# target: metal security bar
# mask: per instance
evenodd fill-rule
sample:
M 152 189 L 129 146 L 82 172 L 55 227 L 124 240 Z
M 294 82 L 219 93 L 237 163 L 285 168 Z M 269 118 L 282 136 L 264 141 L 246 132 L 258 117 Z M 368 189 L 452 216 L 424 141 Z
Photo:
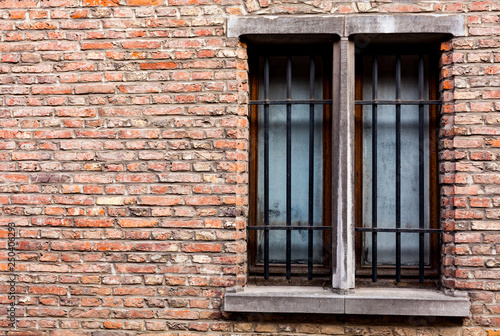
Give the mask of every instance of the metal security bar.
M 286 232 L 285 273 L 286 279 L 291 279 L 292 271 L 292 251 L 292 232 L 298 230 L 307 230 L 307 276 L 310 281 L 314 275 L 313 271 L 314 231 L 331 231 L 332 226 L 314 226 L 314 201 L 315 185 L 314 166 L 315 160 L 314 153 L 315 145 L 314 140 L 315 128 L 315 109 L 317 105 L 325 106 L 333 104 L 331 99 L 315 99 L 316 65 L 316 57 L 323 57 L 323 55 L 315 54 L 309 54 L 309 64 L 301 65 L 309 67 L 309 99 L 292 99 L 292 83 L 293 79 L 291 55 L 286 55 L 286 82 L 285 86 L 286 95 L 285 99 L 277 100 L 270 100 L 270 82 L 275 78 L 270 78 L 270 64 L 269 55 L 263 55 L 263 71 L 262 75 L 263 85 L 262 97 L 250 100 L 249 104 L 255 106 L 263 106 L 264 119 L 263 128 L 257 131 L 264 131 L 263 186 L 263 225 L 251 225 L 247 227 L 250 231 L 263 232 L 263 274 L 266 281 L 270 276 L 270 231 L 282 231 Z M 286 109 L 286 172 L 286 214 L 285 225 L 270 225 L 270 200 L 269 191 L 270 182 L 269 178 L 270 162 L 270 143 L 269 139 L 270 127 L 270 105 L 284 105 Z M 308 160 L 309 172 L 306 180 L 308 184 L 308 195 L 304 195 L 304 201 L 307 206 L 307 226 L 292 226 L 292 207 L 292 172 L 294 168 L 292 164 L 292 120 L 293 106 L 303 104 L 309 105 L 309 125 L 308 129 L 309 147 L 309 155 Z
M 425 99 L 425 64 L 423 55 L 418 55 L 418 100 L 401 100 L 401 72 L 402 68 L 401 55 L 396 55 L 395 70 L 395 86 L 396 100 L 378 100 L 379 61 L 378 55 L 374 53 L 372 61 L 372 100 L 357 99 L 355 105 L 366 105 L 371 106 L 372 130 L 371 138 L 372 144 L 372 185 L 371 196 L 372 218 L 371 227 L 355 227 L 356 232 L 371 232 L 372 256 L 371 275 L 373 283 L 377 281 L 378 269 L 378 233 L 395 233 L 395 266 L 396 282 L 400 282 L 402 277 L 401 272 L 402 268 L 401 245 L 401 233 L 413 233 L 418 234 L 418 268 L 419 282 L 424 283 L 425 257 L 424 248 L 426 234 L 437 236 L 443 230 L 425 227 L 425 209 L 426 205 L 425 198 L 425 171 L 424 154 L 425 150 L 424 113 L 424 105 L 441 105 L 440 100 Z M 378 189 L 377 180 L 377 167 L 378 109 L 379 105 L 395 105 L 395 157 L 395 211 L 394 228 L 379 228 L 377 208 L 377 193 Z M 401 105 L 418 105 L 418 138 L 419 144 L 418 175 L 419 183 L 418 198 L 418 228 L 401 228 L 401 211 L 402 207 L 401 196 L 401 109 Z
M 269 104 L 264 104 L 265 121 L 264 128 L 264 134 L 265 139 L 264 148 L 264 215 L 265 221 L 264 221 L 266 228 L 269 227 Z M 269 277 L 269 231 L 264 229 L 264 266 L 265 278 L 268 279 Z M 267 99 L 269 95 L 269 57 L 265 57 L 264 62 L 264 99 Z

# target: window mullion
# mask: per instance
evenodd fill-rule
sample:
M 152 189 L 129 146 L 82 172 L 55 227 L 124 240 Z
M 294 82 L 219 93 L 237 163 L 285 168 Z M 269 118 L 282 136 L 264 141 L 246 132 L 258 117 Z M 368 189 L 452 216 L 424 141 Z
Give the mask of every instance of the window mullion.
M 334 111 L 332 120 L 333 124 L 333 161 L 337 164 L 332 168 L 333 194 L 332 200 L 333 249 L 333 271 L 332 284 L 333 290 L 344 292 L 353 289 L 355 284 L 354 226 L 354 121 L 355 66 L 354 68 L 355 54 L 354 43 L 347 38 L 342 38 L 339 42 L 334 44 L 333 57 L 333 105 Z

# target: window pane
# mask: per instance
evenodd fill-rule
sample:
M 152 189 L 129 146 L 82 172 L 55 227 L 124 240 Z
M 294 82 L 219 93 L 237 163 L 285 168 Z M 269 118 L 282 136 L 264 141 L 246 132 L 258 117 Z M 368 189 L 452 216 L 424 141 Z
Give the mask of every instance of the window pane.
M 292 226 L 308 226 L 309 204 L 309 138 L 310 108 L 308 104 L 292 105 L 291 120 L 291 210 Z M 286 226 L 286 162 L 287 158 L 286 145 L 287 138 L 286 119 L 286 105 L 269 105 L 269 208 L 270 226 Z M 316 105 L 314 109 L 314 159 L 313 174 L 314 178 L 313 209 L 313 221 L 315 226 L 321 226 L 323 222 L 323 105 Z M 257 192 L 258 192 L 256 225 L 264 226 L 264 106 L 258 106 L 258 154 Z M 310 99 L 309 87 L 310 76 L 309 72 L 310 56 L 292 56 L 292 99 Z M 270 73 L 269 100 L 286 100 L 286 57 L 270 57 Z M 308 263 L 308 230 L 293 230 L 291 237 L 292 263 L 299 264 Z M 271 230 L 269 234 L 270 263 L 286 263 L 286 230 Z M 313 263 L 323 263 L 323 231 L 314 231 Z M 321 58 L 316 56 L 315 99 L 322 99 L 323 91 Z M 260 229 L 257 233 L 257 262 L 262 264 L 264 257 L 264 232 Z M 259 76 L 259 100 L 264 98 L 263 63 L 261 58 L 261 76 Z
M 377 118 L 377 175 L 376 179 L 377 199 L 377 227 L 382 228 L 396 228 L 396 105 L 378 105 Z M 419 228 L 419 105 L 401 105 L 401 228 Z M 363 108 L 363 149 L 362 153 L 363 171 L 362 189 L 363 227 L 372 227 L 372 202 L 373 172 L 372 158 L 374 145 L 372 137 L 373 131 L 372 106 L 366 104 Z M 396 56 L 379 55 L 378 60 L 378 84 L 377 95 L 379 100 L 396 100 L 395 70 Z M 406 100 L 419 100 L 418 69 L 418 56 L 404 55 L 401 58 L 402 69 L 401 78 L 401 99 Z M 429 107 L 424 106 L 424 182 L 424 217 L 425 227 L 429 228 L 430 219 L 429 204 Z M 378 265 L 396 265 L 396 244 L 395 233 L 379 233 L 377 237 L 378 255 Z M 413 266 L 419 264 L 419 233 L 401 233 L 402 265 Z M 372 57 L 364 57 L 363 70 L 363 100 L 372 100 Z M 372 233 L 363 233 L 362 263 L 372 264 Z M 424 252 L 426 266 L 430 264 L 429 250 L 429 236 L 426 234 Z M 424 99 L 428 98 L 429 87 L 427 78 L 425 78 Z

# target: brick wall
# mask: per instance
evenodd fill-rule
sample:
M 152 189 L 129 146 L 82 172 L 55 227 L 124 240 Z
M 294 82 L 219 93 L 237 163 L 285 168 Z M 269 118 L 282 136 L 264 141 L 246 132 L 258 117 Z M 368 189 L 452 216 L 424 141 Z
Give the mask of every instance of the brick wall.
M 436 335 L 489 336 L 500 335 L 500 260 L 494 256 L 500 251 L 500 167 L 497 161 L 500 149 L 500 1 L 384 1 L 360 2 L 280 0 L 0 0 L 0 127 L 0 237 L 1 259 L 0 336 L 29 336 L 236 335 Z M 224 288 L 246 284 L 246 224 L 248 149 L 247 99 L 248 95 L 246 49 L 235 39 L 225 38 L 225 21 L 229 15 L 266 14 L 333 14 L 358 15 L 362 13 L 465 13 L 469 35 L 443 44 L 442 81 L 443 100 L 441 140 L 442 224 L 448 231 L 444 236 L 442 285 L 470 293 L 473 314 L 466 320 L 372 317 L 252 315 L 227 314 L 220 310 Z M 9 222 L 17 227 L 17 332 L 8 327 L 7 241 Z

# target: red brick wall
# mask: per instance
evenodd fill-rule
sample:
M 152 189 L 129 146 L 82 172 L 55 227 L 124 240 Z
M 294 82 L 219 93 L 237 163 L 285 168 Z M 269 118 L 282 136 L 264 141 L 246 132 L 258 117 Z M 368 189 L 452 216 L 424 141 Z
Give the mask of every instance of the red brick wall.
M 319 334 L 338 335 L 435 335 L 491 336 L 500 334 L 500 290 L 500 193 L 499 155 L 500 141 L 500 1 L 376 1 L 372 2 L 235 0 L 0 0 L 0 117 L 0 237 L 1 258 L 0 335 L 97 336 L 232 334 L 293 335 Z M 361 13 L 463 13 L 467 16 L 468 36 L 443 44 L 442 81 L 443 100 L 441 142 L 442 224 L 449 231 L 444 235 L 442 285 L 469 292 L 472 304 L 472 317 L 463 321 L 442 319 L 311 316 L 301 317 L 227 314 L 220 311 L 224 288 L 246 283 L 246 221 L 248 150 L 246 47 L 225 36 L 225 21 L 229 15 L 266 14 L 336 14 L 357 15 Z M 8 327 L 7 240 L 9 222 L 17 225 L 17 333 Z

